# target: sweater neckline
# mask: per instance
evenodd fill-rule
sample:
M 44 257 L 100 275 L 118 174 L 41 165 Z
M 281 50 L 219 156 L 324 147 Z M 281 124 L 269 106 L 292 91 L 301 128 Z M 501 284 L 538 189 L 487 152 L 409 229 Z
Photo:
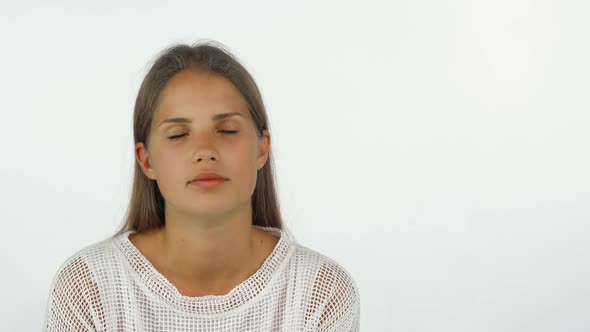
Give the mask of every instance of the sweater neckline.
M 237 285 L 225 295 L 186 296 L 181 294 L 178 290 L 166 277 L 162 275 L 128 238 L 130 234 L 135 233 L 135 230 L 128 230 L 117 237 L 116 242 L 130 264 L 135 275 L 148 290 L 170 306 L 185 313 L 202 314 L 208 315 L 225 313 L 241 307 L 265 291 L 267 285 L 285 260 L 289 252 L 289 243 L 286 232 L 277 228 L 254 226 L 260 229 L 277 235 L 280 239 L 258 270 L 252 275 Z

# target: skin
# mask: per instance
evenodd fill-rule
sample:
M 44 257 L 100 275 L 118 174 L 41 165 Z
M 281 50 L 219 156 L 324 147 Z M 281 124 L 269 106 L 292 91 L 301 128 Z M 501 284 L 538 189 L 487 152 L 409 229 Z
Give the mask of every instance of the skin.
M 145 232 L 132 234 L 129 239 L 157 270 L 173 284 L 181 294 L 188 296 L 219 295 L 226 294 L 257 271 L 278 242 L 278 237 L 252 227 L 251 197 L 255 188 L 257 172 L 267 162 L 270 145 L 270 134 L 265 130 L 261 139 L 257 136 L 253 120 L 243 97 L 231 82 L 218 74 L 194 69 L 184 69 L 171 78 L 164 89 L 152 122 L 148 149 L 142 141 L 135 145 L 135 156 L 145 175 L 156 181 L 166 202 L 165 226 Z M 199 172 L 213 171 L 229 180 L 217 188 L 201 188 L 189 183 Z M 237 111 L 243 116 L 233 116 L 220 120 L 212 120 L 213 115 Z M 190 123 L 159 123 L 170 118 L 190 118 Z M 237 130 L 236 135 L 222 132 L 227 130 Z M 184 135 L 174 141 L 170 137 Z

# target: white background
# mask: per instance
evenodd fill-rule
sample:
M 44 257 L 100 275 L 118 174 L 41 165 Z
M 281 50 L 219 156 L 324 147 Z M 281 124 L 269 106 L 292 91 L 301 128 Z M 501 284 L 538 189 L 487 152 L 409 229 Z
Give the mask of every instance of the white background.
M 121 222 L 129 196 L 133 163 L 132 106 L 149 61 L 162 49 L 174 43 L 211 39 L 225 44 L 249 69 L 259 85 L 269 113 L 281 205 L 286 223 L 298 241 L 336 260 L 354 276 L 361 294 L 362 331 L 590 331 L 590 100 L 590 2 L 582 1 L 497 0 L 493 1 L 282 1 L 220 3 L 194 0 L 185 2 L 33 2 L 0 5 L 1 70 L 0 191 L 0 217 L 2 221 L 0 292 L 0 326 L 3 331 L 35 331 L 41 329 L 51 280 L 60 263 L 81 248 L 110 236 Z

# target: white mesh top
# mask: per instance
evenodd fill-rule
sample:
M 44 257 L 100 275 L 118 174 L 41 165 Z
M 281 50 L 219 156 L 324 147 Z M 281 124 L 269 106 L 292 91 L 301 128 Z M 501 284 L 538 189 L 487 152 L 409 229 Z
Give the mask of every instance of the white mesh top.
M 48 298 L 44 327 L 48 331 L 359 331 L 360 298 L 355 282 L 347 271 L 330 258 L 298 244 L 284 231 L 274 228 L 260 228 L 279 236 L 279 240 L 273 250 L 258 270 L 251 276 L 224 295 L 212 295 L 193 297 L 182 295 L 140 252 L 127 237 L 135 231 L 128 231 L 122 234 L 85 247 L 63 262 L 53 279 Z

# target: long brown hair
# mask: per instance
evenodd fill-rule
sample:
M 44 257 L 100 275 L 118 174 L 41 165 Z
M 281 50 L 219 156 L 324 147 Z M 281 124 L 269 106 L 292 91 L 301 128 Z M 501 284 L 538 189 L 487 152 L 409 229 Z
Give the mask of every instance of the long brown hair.
M 188 67 L 214 72 L 221 75 L 233 83 L 246 101 L 253 120 L 258 137 L 262 137 L 263 130 L 269 130 L 269 123 L 266 110 L 259 90 L 252 76 L 227 49 L 227 47 L 218 42 L 207 40 L 189 44 L 175 44 L 163 50 L 153 62 L 139 89 L 134 108 L 133 121 L 134 143 L 143 142 L 147 149 L 152 119 L 157 106 L 159 97 L 166 84 L 176 73 Z M 145 175 L 136 160 L 135 165 L 131 197 L 123 224 L 113 236 L 119 235 L 129 230 L 133 230 L 139 232 L 163 226 L 165 222 L 165 202 L 156 182 Z M 252 211 L 252 224 L 259 226 L 284 229 L 276 191 L 271 150 L 269 149 L 267 163 L 258 171 L 255 189 L 251 197 Z

